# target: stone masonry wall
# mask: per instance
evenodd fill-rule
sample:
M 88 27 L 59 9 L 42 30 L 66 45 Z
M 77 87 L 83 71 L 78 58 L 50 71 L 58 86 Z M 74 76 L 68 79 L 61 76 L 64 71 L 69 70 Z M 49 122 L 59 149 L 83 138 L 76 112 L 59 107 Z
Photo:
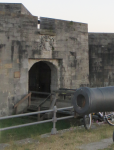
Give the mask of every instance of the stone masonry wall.
M 77 88 L 84 84 L 89 84 L 88 77 L 89 73 L 88 48 L 88 41 L 87 24 L 77 23 L 72 22 L 68 21 L 57 20 L 53 19 L 54 28 L 50 27 L 50 28 L 45 29 L 43 25 L 45 23 L 45 19 L 42 18 L 41 29 L 37 29 L 38 18 L 34 16 L 8 12 L 0 11 L 0 116 L 12 114 L 13 110 L 13 106 L 25 96 L 28 92 L 28 72 L 32 63 L 32 66 L 35 62 L 44 61 L 49 65 L 52 70 L 53 75 L 57 77 L 57 84 L 56 89 L 63 88 Z M 18 112 L 21 112 L 27 105 L 27 100 L 19 108 Z M 50 19 L 47 18 L 47 22 L 50 22 Z M 57 71 L 57 75 L 53 74 Z M 52 78 L 53 82 L 54 80 L 53 76 Z
M 17 13 L 22 14 L 31 15 L 31 13 L 25 8 L 23 4 L 19 3 L 0 3 L 0 11 L 4 11 L 2 12 L 6 11 L 4 12 Z
M 81 87 L 79 86 L 88 85 L 89 83 L 88 79 L 89 75 L 89 69 L 88 42 L 88 28 L 87 24 L 61 20 L 45 18 L 41 18 L 41 30 L 44 29 L 45 29 L 45 33 L 47 30 L 47 34 L 49 32 L 56 35 L 55 38 L 54 45 L 52 51 L 52 57 L 56 59 L 62 59 L 61 64 L 61 74 L 60 87 L 63 88 L 71 88 L 75 89 Z
M 36 17 L 25 15 L 0 12 L 0 103 L 1 101 L 0 108 L 0 115 L 4 115 L 11 114 L 13 109 L 14 104 L 15 104 L 25 96 L 28 92 L 28 55 L 29 45 L 33 45 L 33 50 L 34 48 L 35 42 L 29 42 L 35 39 L 35 37 L 31 36 L 36 32 L 37 26 L 37 17 Z M 21 109 L 26 106 L 23 103 L 23 106 L 21 106 Z
M 89 77 L 89 59 L 88 52 L 89 54 L 88 47 L 88 25 L 83 23 L 79 23 L 70 21 L 65 21 L 55 20 L 56 32 L 56 45 L 54 50 L 53 51 L 53 57 L 56 58 L 63 58 L 62 64 L 61 81 L 61 87 L 69 88 L 74 89 L 78 88 L 83 85 L 88 85 L 89 83 L 88 77 Z
M 93 87 L 99 87 L 110 86 L 114 86 L 114 34 L 112 33 L 89 33 L 89 60 L 90 84 Z

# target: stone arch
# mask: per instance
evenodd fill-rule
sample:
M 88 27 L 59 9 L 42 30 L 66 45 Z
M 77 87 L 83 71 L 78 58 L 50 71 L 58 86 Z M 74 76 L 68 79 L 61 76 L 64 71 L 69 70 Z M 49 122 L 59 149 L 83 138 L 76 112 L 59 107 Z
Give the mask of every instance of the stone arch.
M 58 65 L 57 61 L 55 61 L 49 60 L 51 61 L 43 60 L 33 60 L 35 59 L 31 60 L 33 59 L 29 60 L 29 72 L 31 68 L 37 63 L 41 63 L 41 62 L 48 66 L 50 69 L 51 76 L 50 74 L 51 78 L 50 79 L 50 92 L 54 91 L 52 90 L 57 90 L 58 88 L 58 84 L 59 86 L 58 81 L 59 81 L 58 78 Z M 45 92 L 47 91 L 43 91 L 41 92 Z M 48 90 L 47 92 L 49 92 Z

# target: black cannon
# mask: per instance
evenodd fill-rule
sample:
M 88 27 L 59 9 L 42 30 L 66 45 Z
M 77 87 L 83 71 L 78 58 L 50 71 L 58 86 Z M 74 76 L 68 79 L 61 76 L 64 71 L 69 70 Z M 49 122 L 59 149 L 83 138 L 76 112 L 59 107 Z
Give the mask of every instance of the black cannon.
M 83 115 L 95 112 L 100 112 L 98 111 L 103 112 L 114 111 L 114 86 L 111 86 L 107 87 L 93 88 L 83 87 L 78 89 L 74 94 L 73 101 L 73 105 L 75 110 L 78 114 Z

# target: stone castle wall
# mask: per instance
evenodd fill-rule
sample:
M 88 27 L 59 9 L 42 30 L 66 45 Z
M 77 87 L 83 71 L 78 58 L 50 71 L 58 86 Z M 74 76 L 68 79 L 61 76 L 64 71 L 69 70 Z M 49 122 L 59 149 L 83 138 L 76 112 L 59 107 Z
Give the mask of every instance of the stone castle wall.
M 55 33 L 54 40 L 54 44 L 52 48 L 52 55 L 51 57 L 55 59 L 61 59 L 61 72 L 60 87 L 67 88 L 74 88 L 72 89 L 78 88 L 83 84 L 87 85 L 88 84 L 89 84 L 88 78 L 89 76 L 89 72 L 88 49 L 88 28 L 87 24 L 73 22 L 71 21 L 66 21 L 54 19 L 45 18 L 41 18 L 41 31 L 44 30 L 45 30 L 45 32 L 51 31 L 49 32 L 54 35 Z M 45 57 L 45 55 L 42 56 Z
M 88 33 L 88 28 L 87 24 L 75 22 L 41 17 L 40 20 L 40 29 L 37 28 L 38 18 L 34 16 L 21 4 L 13 4 L 1 3 L 0 6 L 0 116 L 8 115 L 12 113 L 14 109 L 13 106 L 25 96 L 28 92 L 29 82 L 29 71 L 32 66 L 36 63 L 42 61 L 46 63 L 50 67 L 51 71 L 51 91 L 61 88 L 75 89 L 81 86 L 100 87 L 106 86 L 110 86 L 114 85 L 114 62 L 113 58 L 114 52 L 114 33 Z M 20 113 L 27 105 L 27 100 L 18 108 Z
M 0 11 L 4 12 L 15 13 L 22 14 L 31 15 L 31 13 L 25 8 L 23 4 L 19 3 L 0 3 Z
M 114 86 L 114 33 L 89 33 L 89 73 L 90 83 L 91 87 L 99 87 L 110 86 Z
M 5 10 L 0 12 L 0 103 L 1 101 L 0 108 L 0 116 L 12 114 L 13 110 L 13 106 L 25 96 L 28 92 L 28 73 L 31 66 L 35 63 L 41 61 L 47 62 L 52 71 L 52 80 L 53 84 L 51 90 L 55 89 L 64 88 L 77 88 L 84 84 L 89 84 L 88 75 L 89 77 L 89 70 L 88 47 L 88 33 L 87 24 L 73 22 L 71 21 L 65 21 L 54 19 L 45 18 L 41 17 L 41 28 L 37 29 L 38 18 L 34 16 L 26 14 L 10 12 Z M 22 107 L 18 110 L 21 112 L 27 105 L 27 101 L 20 106 Z M 54 81 L 56 76 L 56 83 Z M 18 6 L 16 10 L 19 10 Z M 48 23 L 51 22 L 51 25 Z

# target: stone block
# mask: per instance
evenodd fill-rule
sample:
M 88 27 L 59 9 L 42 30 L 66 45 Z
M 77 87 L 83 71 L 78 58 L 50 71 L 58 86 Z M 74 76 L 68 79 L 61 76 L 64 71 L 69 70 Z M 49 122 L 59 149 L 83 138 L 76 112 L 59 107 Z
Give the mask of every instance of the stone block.
M 20 78 L 20 72 L 14 72 L 14 78 Z
M 6 64 L 5 63 L 4 68 L 8 69 L 6 68 L 12 68 L 12 64 Z
M 17 59 L 17 63 L 19 63 L 19 59 Z

